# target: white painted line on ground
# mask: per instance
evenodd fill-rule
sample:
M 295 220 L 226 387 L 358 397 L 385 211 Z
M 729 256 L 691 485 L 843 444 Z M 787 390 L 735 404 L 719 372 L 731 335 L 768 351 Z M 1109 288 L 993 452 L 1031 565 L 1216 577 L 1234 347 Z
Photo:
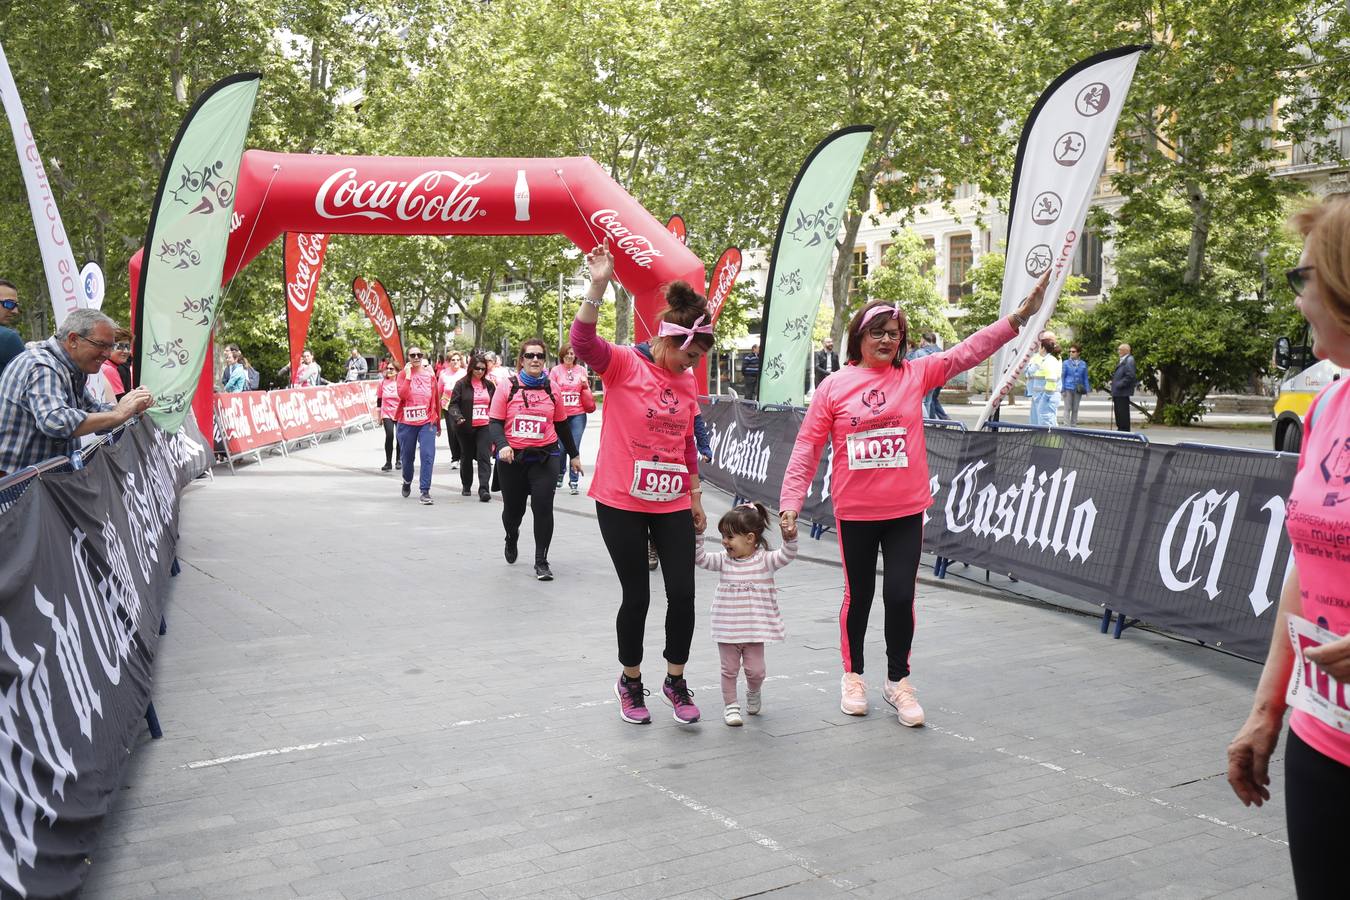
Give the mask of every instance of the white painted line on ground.
M 196 769 L 216 766 L 229 763 L 249 760 L 262 757 L 293 753 L 328 747 L 363 742 L 367 740 L 363 735 L 353 736 L 279 748 L 273 748 L 246 753 L 187 763 L 177 768 Z
M 756 829 L 745 827 L 729 816 L 694 798 L 669 788 L 648 778 L 639 770 L 625 764 L 616 762 L 610 754 L 583 744 L 575 744 L 576 748 L 597 760 L 613 764 L 618 771 L 634 779 L 646 787 L 717 823 L 727 830 L 745 833 L 756 844 L 782 856 L 800 868 L 842 890 L 854 890 L 858 885 L 825 872 L 812 860 L 783 846 L 780 842 Z

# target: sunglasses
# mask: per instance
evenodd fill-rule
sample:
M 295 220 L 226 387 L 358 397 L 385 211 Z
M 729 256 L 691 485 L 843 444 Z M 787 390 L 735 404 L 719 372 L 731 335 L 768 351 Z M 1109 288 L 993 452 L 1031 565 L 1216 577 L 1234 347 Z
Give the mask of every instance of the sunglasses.
M 424 357 L 424 354 L 420 353 L 409 353 L 408 355 L 410 359 L 420 359 Z
M 1289 270 L 1286 274 L 1287 281 L 1296 296 L 1301 296 L 1306 288 L 1311 274 L 1316 268 L 1308 264 L 1308 266 L 1302 266 Z
M 20 305 L 18 300 L 6 299 L 0 301 L 0 307 L 9 310 L 13 310 L 18 309 Z
M 486 371 L 486 367 L 481 365 L 473 367 L 473 371 Z
M 542 352 L 526 352 L 521 354 L 521 358 L 529 360 L 542 360 L 546 358 L 546 354 Z

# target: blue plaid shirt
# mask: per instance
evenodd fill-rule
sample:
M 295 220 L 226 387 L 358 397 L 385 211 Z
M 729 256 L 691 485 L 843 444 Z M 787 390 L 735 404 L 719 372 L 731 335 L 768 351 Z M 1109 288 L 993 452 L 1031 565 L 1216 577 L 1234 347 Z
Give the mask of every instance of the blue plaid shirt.
M 68 455 L 73 449 L 72 436 L 91 412 L 107 411 L 114 407 L 98 401 L 86 391 L 86 374 L 79 369 L 64 348 L 53 338 L 31 345 L 21 354 L 13 359 L 0 376 L 0 472 L 11 474 L 25 467 L 57 456 Z

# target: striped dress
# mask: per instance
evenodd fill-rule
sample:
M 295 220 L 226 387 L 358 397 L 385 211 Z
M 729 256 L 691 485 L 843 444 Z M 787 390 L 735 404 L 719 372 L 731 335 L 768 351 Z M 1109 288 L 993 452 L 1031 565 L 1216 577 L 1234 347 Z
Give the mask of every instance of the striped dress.
M 779 550 L 757 550 L 745 559 L 733 559 L 724 552 L 707 553 L 701 538 L 696 544 L 695 562 L 700 567 L 721 573 L 711 608 L 712 634 L 717 643 L 759 643 L 784 641 L 785 632 L 778 605 L 773 573 L 795 559 L 798 549 L 797 540 L 786 541 Z

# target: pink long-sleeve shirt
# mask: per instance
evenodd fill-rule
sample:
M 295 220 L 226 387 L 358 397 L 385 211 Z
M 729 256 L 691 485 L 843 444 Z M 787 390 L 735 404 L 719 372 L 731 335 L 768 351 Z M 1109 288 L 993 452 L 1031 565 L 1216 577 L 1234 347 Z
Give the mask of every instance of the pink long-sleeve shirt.
M 886 520 L 920 513 L 932 504 L 922 417 L 922 396 L 957 374 L 981 362 L 1017 333 L 1005 316 L 950 349 L 905 362 L 899 368 L 849 365 L 830 375 L 818 385 L 800 430 L 786 471 L 779 504 L 781 510 L 800 512 L 828 436 L 833 448 L 831 495 L 836 517 L 845 520 Z
M 646 359 L 633 347 L 615 347 L 597 334 L 595 323 L 572 322 L 570 338 L 577 356 L 603 378 L 606 389 L 599 451 L 587 496 L 608 506 L 631 511 L 661 513 L 690 509 L 689 476 L 697 475 L 697 451 L 694 441 L 693 420 L 698 413 L 697 386 L 692 372 L 674 373 Z M 683 478 L 671 465 L 685 467 Z

